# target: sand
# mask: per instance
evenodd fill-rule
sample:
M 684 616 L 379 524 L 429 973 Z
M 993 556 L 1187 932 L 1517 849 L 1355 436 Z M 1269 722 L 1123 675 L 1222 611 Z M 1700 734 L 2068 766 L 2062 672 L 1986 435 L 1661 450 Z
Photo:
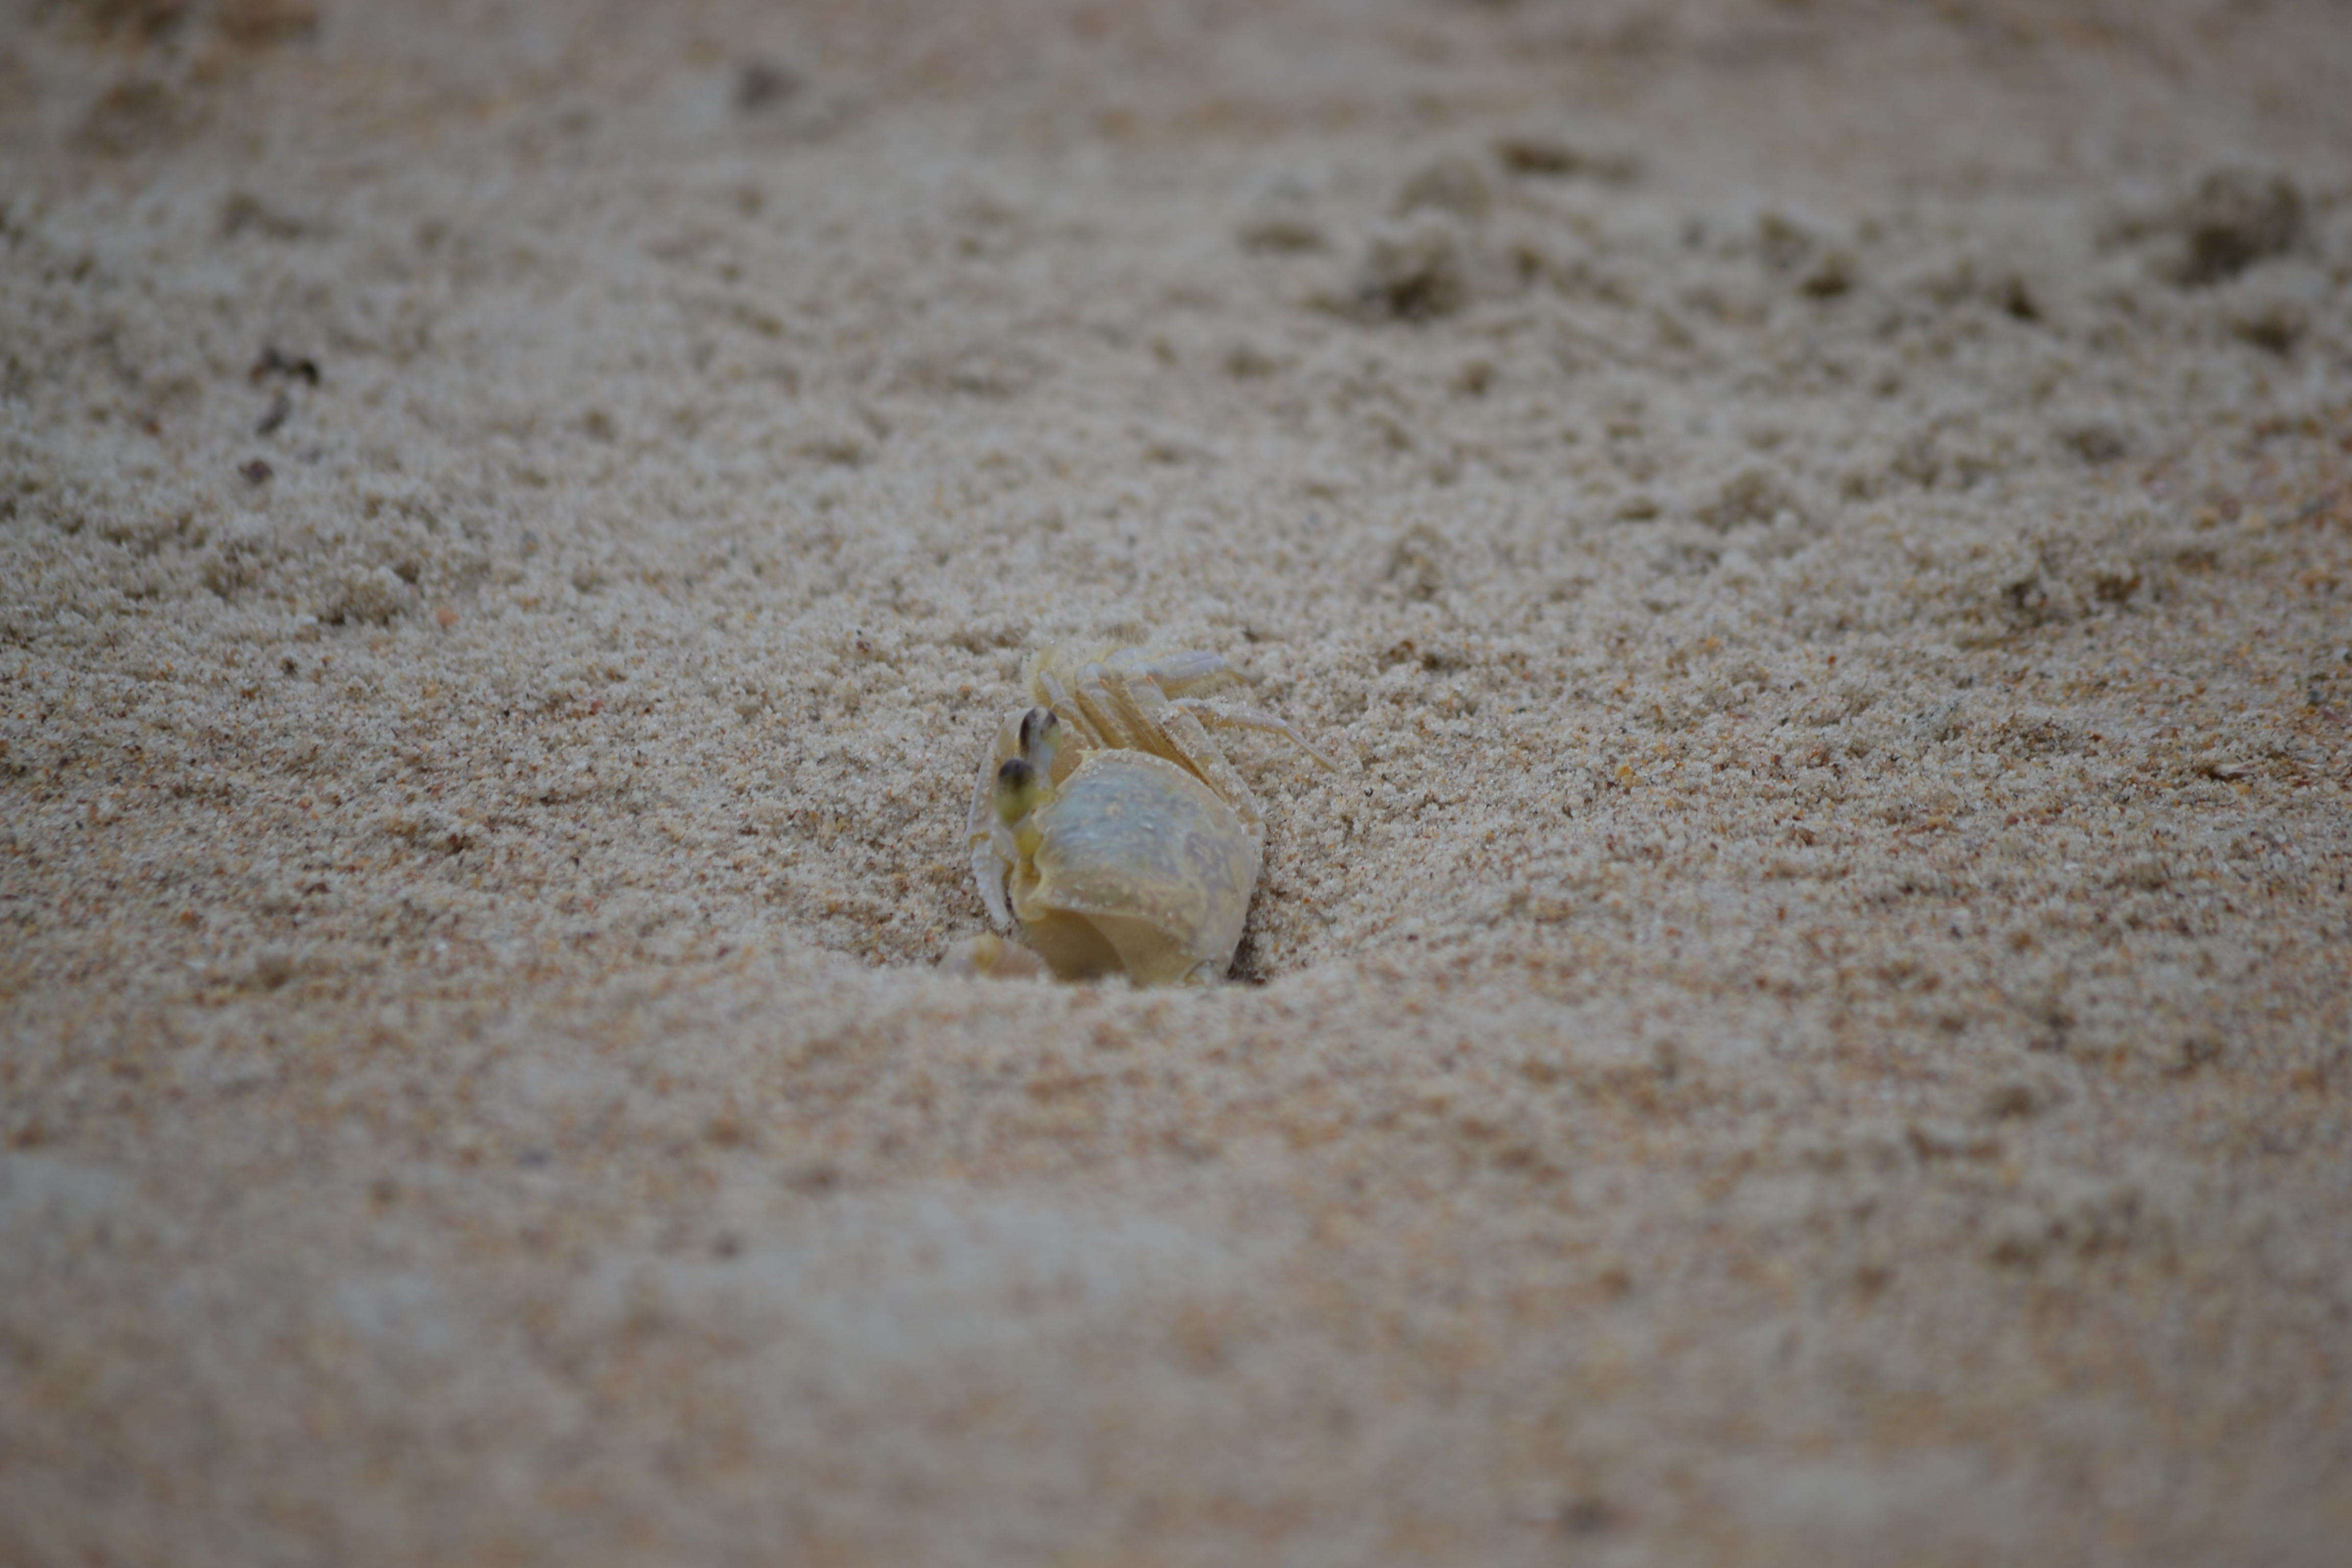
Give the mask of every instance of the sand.
M 2352 1530 L 2352 25 L 2335 3 L 1880 3 L 678 5 L 16 0 L 0 28 L 0 1561 L 31 1563 L 2337 1563 Z M 940 963 L 986 926 L 961 837 L 971 770 L 1035 646 L 1084 641 L 1214 650 L 1343 764 L 1328 774 L 1268 737 L 1229 742 L 1267 813 L 1266 863 L 1232 984 L 1201 993 L 959 978 Z

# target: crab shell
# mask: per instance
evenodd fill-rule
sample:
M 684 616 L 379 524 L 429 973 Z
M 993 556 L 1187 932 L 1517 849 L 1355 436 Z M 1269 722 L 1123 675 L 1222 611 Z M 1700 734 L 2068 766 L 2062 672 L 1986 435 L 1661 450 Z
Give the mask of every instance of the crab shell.
M 1138 984 L 1213 982 L 1222 978 L 1232 963 L 1262 863 L 1260 837 L 1216 792 L 1181 767 L 1140 752 L 1122 749 L 1089 752 L 1034 814 L 1035 848 L 1013 868 L 1006 884 L 1010 904 L 1030 945 L 1060 979 L 1074 980 L 1123 973 Z

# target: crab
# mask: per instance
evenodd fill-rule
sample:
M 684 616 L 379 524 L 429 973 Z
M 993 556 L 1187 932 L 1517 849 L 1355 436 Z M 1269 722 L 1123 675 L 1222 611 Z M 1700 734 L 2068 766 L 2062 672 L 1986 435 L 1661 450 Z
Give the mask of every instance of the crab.
M 1002 721 L 977 770 L 967 821 L 971 863 L 991 920 L 1001 931 L 1018 927 L 1034 958 L 1063 980 L 1124 974 L 1136 984 L 1214 984 L 1230 968 L 1263 861 L 1264 816 L 1250 790 L 1209 732 L 1211 727 L 1254 729 L 1284 736 L 1328 770 L 1336 765 L 1286 720 L 1257 709 L 1214 700 L 1202 694 L 1241 680 L 1223 658 L 1212 652 L 1048 647 L 1032 655 L 1023 675 L 1030 704 Z M 965 954 L 967 967 L 998 974 L 1034 967 L 999 938 L 983 936 Z

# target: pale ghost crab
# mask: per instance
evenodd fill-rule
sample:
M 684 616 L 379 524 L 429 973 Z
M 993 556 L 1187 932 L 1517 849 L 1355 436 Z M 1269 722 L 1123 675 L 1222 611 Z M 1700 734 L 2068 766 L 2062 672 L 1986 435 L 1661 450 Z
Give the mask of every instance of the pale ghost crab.
M 1023 679 L 1031 704 L 1003 720 L 978 769 L 967 820 L 971 865 L 991 919 L 1001 931 L 1018 923 L 1035 958 L 1066 981 L 1123 973 L 1136 984 L 1217 983 L 1231 965 L 1263 859 L 1264 818 L 1249 789 L 1206 729 L 1211 725 L 1253 728 L 1286 736 L 1328 769 L 1335 765 L 1281 717 L 1200 695 L 1241 679 L 1217 654 L 1202 651 L 1092 650 L 1055 646 L 1031 655 Z M 963 956 L 964 967 L 1002 973 L 1034 967 L 997 938 L 982 937 Z

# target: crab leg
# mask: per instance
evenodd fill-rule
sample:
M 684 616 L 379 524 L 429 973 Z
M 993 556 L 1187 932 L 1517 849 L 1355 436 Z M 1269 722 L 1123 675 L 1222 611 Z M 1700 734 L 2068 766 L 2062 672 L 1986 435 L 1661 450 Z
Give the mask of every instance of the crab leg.
M 1151 749 L 1144 734 L 1138 732 L 1129 720 L 1140 717 L 1129 694 L 1126 675 L 1098 663 L 1087 663 L 1077 677 L 1077 701 L 1110 747 Z
M 1189 710 L 1189 703 L 1171 700 L 1149 673 L 1107 671 L 1117 701 L 1141 734 L 1133 744 L 1184 767 L 1230 803 L 1254 835 L 1262 828 L 1263 816 L 1247 786 Z
M 1140 677 L 1150 679 L 1164 694 L 1180 699 L 1201 687 L 1240 679 L 1223 657 L 1206 650 L 1178 651 L 1148 660 L 1129 650 L 1112 658 L 1111 664 L 1131 678 Z
M 1306 739 L 1289 721 L 1257 709 L 1234 706 L 1197 698 L 1173 698 L 1171 704 L 1193 713 L 1205 722 L 1279 734 L 1295 744 L 1328 771 L 1339 772 L 1338 764 Z

